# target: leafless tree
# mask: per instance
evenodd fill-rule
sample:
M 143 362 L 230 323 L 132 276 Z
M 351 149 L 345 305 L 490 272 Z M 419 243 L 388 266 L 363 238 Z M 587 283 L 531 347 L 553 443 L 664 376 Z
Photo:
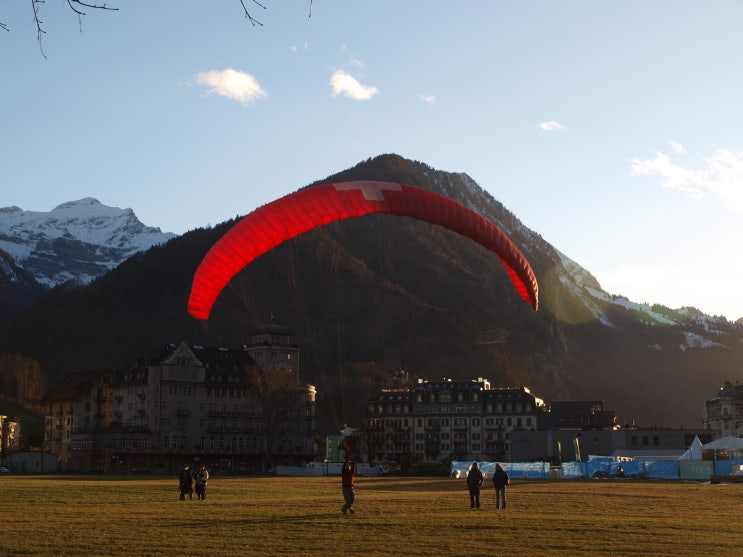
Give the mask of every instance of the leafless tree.
M 298 404 L 299 383 L 294 375 L 286 370 L 273 368 L 261 371 L 258 367 L 252 369 L 253 373 L 252 381 L 254 388 L 261 401 L 260 422 L 259 431 L 265 440 L 264 455 L 264 468 L 268 468 L 274 464 L 273 460 L 276 453 L 277 448 L 287 436 L 296 420 Z
M 77 15 L 80 27 L 82 27 L 82 17 L 86 15 L 86 10 L 94 9 L 95 10 L 118 11 L 120 8 L 112 7 L 105 3 L 89 2 L 81 0 L 64 0 L 72 11 Z M 45 33 L 43 20 L 41 18 L 40 9 L 42 5 L 46 3 L 46 0 L 31 0 L 31 4 L 37 29 L 37 37 L 42 55 L 46 58 L 43 49 L 43 45 L 42 38 Z M 239 0 L 247 20 L 254 26 L 263 26 L 262 22 L 253 16 L 248 9 L 245 0 Z M 254 5 L 265 10 L 267 7 L 256 0 L 248 0 L 250 5 L 251 1 Z M 0 29 L 10 32 L 10 28 L 6 23 L 0 22 Z M 310 15 L 312 11 L 312 0 L 310 0 Z

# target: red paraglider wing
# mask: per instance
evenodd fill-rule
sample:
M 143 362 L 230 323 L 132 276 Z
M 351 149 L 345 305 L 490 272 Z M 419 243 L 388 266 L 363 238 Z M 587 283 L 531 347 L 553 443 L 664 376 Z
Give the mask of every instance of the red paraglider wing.
M 322 225 L 352 217 L 357 217 L 373 213 L 384 213 L 409 217 L 445 227 L 471 239 L 497 254 L 505 267 L 518 293 L 537 310 L 538 306 L 538 284 L 530 265 L 522 253 L 504 233 L 483 216 L 444 196 L 413 186 L 383 182 L 359 181 L 313 186 L 295 192 L 259 208 L 241 220 L 211 247 L 195 273 L 188 303 L 188 311 L 195 318 L 206 320 L 220 292 L 239 271 L 258 257 L 287 240 Z

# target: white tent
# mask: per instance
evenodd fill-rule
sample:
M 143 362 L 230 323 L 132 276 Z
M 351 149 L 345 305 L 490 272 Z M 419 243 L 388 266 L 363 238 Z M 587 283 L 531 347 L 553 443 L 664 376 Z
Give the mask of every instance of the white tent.
M 702 452 L 703 446 L 698 436 L 695 437 L 690 446 L 679 458 L 679 460 L 702 460 Z
M 702 446 L 703 449 L 726 450 L 724 449 L 735 450 L 743 450 L 743 438 L 736 437 L 730 436 L 726 436 L 703 445 Z

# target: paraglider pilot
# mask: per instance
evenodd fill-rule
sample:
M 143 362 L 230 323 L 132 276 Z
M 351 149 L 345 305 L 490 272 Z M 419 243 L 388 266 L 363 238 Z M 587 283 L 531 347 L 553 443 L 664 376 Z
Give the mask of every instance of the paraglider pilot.
M 342 491 L 345 502 L 341 509 L 344 515 L 348 513 L 354 514 L 353 504 L 355 500 L 354 483 L 354 479 L 357 469 L 355 460 L 347 457 L 343 465 L 341 474 L 342 484 Z

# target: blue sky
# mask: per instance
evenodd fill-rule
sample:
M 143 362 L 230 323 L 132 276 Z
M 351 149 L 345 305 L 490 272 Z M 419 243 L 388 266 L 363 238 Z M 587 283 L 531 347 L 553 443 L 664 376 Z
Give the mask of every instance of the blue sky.
M 743 43 L 740 36 L 743 2 L 732 0 L 503 1 L 455 2 L 428 0 L 385 1 L 312 0 L 295 0 L 264 0 L 265 10 L 248 0 L 244 4 L 264 26 L 253 26 L 244 16 L 239 0 L 205 2 L 165 0 L 141 3 L 107 0 L 117 11 L 87 10 L 80 20 L 61 0 L 49 0 L 39 8 L 45 32 L 40 49 L 30 1 L 15 0 L 0 7 L 1 87 L 0 165 L 2 169 L 0 205 L 45 212 L 65 201 L 94 196 L 106 205 L 132 208 L 144 223 L 177 233 L 222 222 L 368 158 L 392 152 L 445 171 L 465 172 L 546 240 L 595 275 L 607 292 L 675 308 L 688 305 L 731 319 L 743 317 L 743 260 L 738 240 L 743 237 Z

